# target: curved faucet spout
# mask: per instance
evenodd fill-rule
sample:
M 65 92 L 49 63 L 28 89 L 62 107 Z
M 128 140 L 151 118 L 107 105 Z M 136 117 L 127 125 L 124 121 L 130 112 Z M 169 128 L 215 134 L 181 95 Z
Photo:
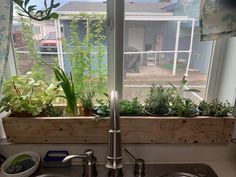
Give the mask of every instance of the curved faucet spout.
M 108 169 L 112 169 L 114 170 L 119 169 L 123 167 L 122 162 L 122 149 L 121 140 L 120 121 L 120 116 L 118 102 L 118 92 L 114 90 L 111 93 L 110 113 L 110 121 L 109 140 L 108 153 L 106 166 Z

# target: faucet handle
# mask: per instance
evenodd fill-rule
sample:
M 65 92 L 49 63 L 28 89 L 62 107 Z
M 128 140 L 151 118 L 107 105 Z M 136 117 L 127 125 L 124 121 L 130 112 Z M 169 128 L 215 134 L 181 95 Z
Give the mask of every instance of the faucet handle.
M 87 158 L 87 155 L 79 154 L 81 155 L 69 155 L 64 158 L 62 162 L 64 163 L 75 158 L 79 158 L 82 159 Z

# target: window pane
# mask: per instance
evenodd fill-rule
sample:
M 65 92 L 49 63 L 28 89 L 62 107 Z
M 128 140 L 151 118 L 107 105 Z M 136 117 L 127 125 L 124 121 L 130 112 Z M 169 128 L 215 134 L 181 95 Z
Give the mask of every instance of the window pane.
M 212 42 L 201 42 L 200 37 L 199 20 L 198 22 L 200 1 L 193 0 L 189 1 L 179 0 L 181 1 L 158 1 L 151 0 L 147 1 L 126 1 L 125 8 L 126 13 L 125 18 L 124 65 L 124 89 L 123 97 L 129 99 L 133 97 L 138 97 L 142 100 L 151 84 L 160 84 L 166 87 L 170 87 L 169 82 L 178 86 L 183 77 L 186 76 L 188 83 L 188 88 L 194 88 L 199 90 L 202 92 L 196 94 L 188 93 L 187 96 L 193 99 L 197 102 L 204 98 L 207 81 L 207 77 L 211 55 L 212 47 Z
M 76 92 L 80 92 L 85 91 L 88 87 L 100 94 L 107 91 L 107 46 L 105 29 L 106 7 L 106 1 L 92 2 L 88 0 L 80 1 L 70 1 L 59 0 L 55 1 L 62 4 L 55 10 L 59 15 L 59 20 L 35 21 L 18 15 L 19 9 L 15 7 L 13 28 L 12 31 L 16 56 L 17 69 L 19 74 L 25 74 L 31 70 L 32 75 L 36 80 L 41 79 L 50 82 L 54 77 L 52 70 L 48 65 L 55 66 L 61 66 L 69 76 L 71 72 L 75 83 Z M 29 3 L 37 5 L 38 8 L 43 8 L 44 4 L 40 1 L 33 0 Z

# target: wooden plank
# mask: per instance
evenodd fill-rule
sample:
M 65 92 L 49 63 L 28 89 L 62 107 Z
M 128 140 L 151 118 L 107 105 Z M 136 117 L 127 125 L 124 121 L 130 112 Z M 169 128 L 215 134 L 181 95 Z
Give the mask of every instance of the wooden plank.
M 224 129 L 222 135 L 222 139 L 221 141 L 226 143 L 231 142 L 232 136 L 234 129 L 235 122 L 235 118 L 230 118 L 232 119 L 225 119 L 224 122 L 225 120 L 224 125 Z
M 230 142 L 231 136 L 233 129 L 235 118 L 231 117 L 225 118 L 199 117 L 190 118 L 168 117 L 121 117 L 122 142 L 125 143 L 217 143 L 217 144 Z M 4 117 L 3 122 L 4 128 L 9 142 L 20 143 L 107 143 L 108 137 L 109 119 L 105 119 L 96 121 L 90 117 L 63 117 L 57 118 L 40 117 L 32 118 Z

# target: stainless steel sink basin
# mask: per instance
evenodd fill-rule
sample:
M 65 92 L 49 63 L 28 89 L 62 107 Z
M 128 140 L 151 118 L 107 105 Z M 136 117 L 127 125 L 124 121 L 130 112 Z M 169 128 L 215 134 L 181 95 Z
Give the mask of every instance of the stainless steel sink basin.
M 211 167 L 205 164 L 146 164 L 145 169 L 145 177 L 218 177 Z M 61 168 L 52 168 L 48 169 L 40 168 L 36 174 L 31 177 L 82 177 L 82 166 L 71 166 L 73 167 Z M 135 177 L 133 172 L 134 170 L 134 165 L 132 164 L 125 164 L 123 170 L 124 177 Z M 97 166 L 98 176 L 96 177 L 107 177 L 108 175 L 108 171 L 105 167 L 104 165 L 99 165 Z M 43 176 L 39 174 L 41 174 L 46 174 Z M 54 176 L 51 175 L 54 173 Z
M 53 173 L 50 173 L 46 174 L 42 174 L 35 177 L 69 177 L 71 176 L 61 174 Z
M 161 176 L 159 177 L 199 177 L 197 176 L 192 174 L 186 173 L 179 172 L 175 173 L 172 173 Z

